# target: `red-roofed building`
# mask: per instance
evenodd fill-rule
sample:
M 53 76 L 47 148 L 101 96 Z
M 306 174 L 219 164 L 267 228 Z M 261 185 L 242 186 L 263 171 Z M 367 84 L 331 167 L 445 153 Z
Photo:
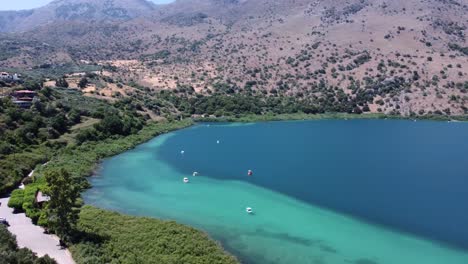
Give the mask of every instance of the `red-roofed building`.
M 17 90 L 19 91 L 14 91 L 12 95 L 15 97 L 20 98 L 34 98 L 37 94 L 37 92 L 29 90 Z
M 11 95 L 13 99 L 13 103 L 14 103 L 20 107 L 23 108 L 27 108 L 31 107 L 32 104 L 37 95 L 37 92 L 29 90 L 17 90 L 19 91 L 14 91 Z

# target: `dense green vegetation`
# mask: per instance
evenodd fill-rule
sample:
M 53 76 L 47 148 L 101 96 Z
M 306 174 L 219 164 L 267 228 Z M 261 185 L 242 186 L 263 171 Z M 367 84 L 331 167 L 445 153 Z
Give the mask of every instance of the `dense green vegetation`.
M 9 98 L 0 99 L 0 195 L 11 190 L 38 164 L 48 160 L 59 150 L 69 143 L 61 137 L 70 132 L 71 128 L 89 118 L 102 120 L 84 131 L 76 131 L 79 136 L 75 138 L 81 143 L 90 139 L 96 140 L 133 134 L 138 132 L 144 125 L 146 117 L 139 115 L 134 105 L 128 100 L 111 104 L 92 98 L 83 97 L 79 92 L 69 90 L 44 88 L 38 91 L 37 99 L 29 109 L 21 109 L 14 105 Z
M 103 68 L 101 66 L 89 64 L 81 64 L 67 63 L 56 65 L 58 64 L 52 64 L 44 63 L 30 69 L 20 68 L 0 68 L 0 71 L 12 72 L 16 72 L 35 80 L 47 77 L 50 78 L 61 78 L 64 74 L 68 74 L 76 72 L 86 72 L 99 71 Z M 0 55 L 0 61 L 2 56 L 4 54 Z M 6 50 L 9 48 L 5 47 L 6 49 L 1 50 Z M 1 45 L 5 43 L 0 43 Z
M 185 116 L 200 115 L 228 116 L 253 115 L 258 115 L 267 113 L 276 114 L 289 114 L 302 112 L 308 114 L 323 113 L 330 109 L 323 108 L 311 102 L 296 99 L 292 97 L 268 97 L 259 95 L 231 94 L 218 93 L 207 96 L 192 96 L 176 94 L 171 92 L 163 91 L 159 97 L 173 104 L 175 108 Z
M 47 204 L 46 209 L 46 217 L 47 225 L 61 238 L 66 241 L 71 241 L 71 240 L 78 217 L 79 210 L 78 209 L 79 205 L 77 201 L 80 196 L 80 189 L 74 185 L 69 172 L 62 168 L 62 169 L 54 171 L 49 171 L 44 175 L 47 185 L 45 192 L 50 196 L 50 200 Z
M 9 87 L 13 90 L 26 88 L 38 91 L 38 98 L 30 109 L 20 109 L 7 98 L 0 99 L 0 195 L 9 192 L 23 180 L 26 189 L 13 191 L 8 205 L 18 211 L 23 211 L 36 223 L 55 233 L 69 244 L 78 263 L 236 263 L 235 259 L 227 254 L 204 234 L 191 228 L 174 223 L 145 218 L 130 217 L 86 206 L 82 208 L 83 202 L 79 196 L 80 192 L 90 187 L 87 177 L 91 175 L 101 160 L 128 150 L 160 134 L 192 125 L 194 121 L 237 121 L 244 122 L 280 120 L 378 118 L 402 118 L 396 113 L 392 115 L 363 113 L 368 111 L 367 105 L 373 97 L 360 93 L 352 100 L 332 88 L 316 87 L 326 94 L 324 98 L 315 98 L 260 94 L 246 86 L 240 90 L 228 84 L 217 84 L 215 92 L 209 95 L 195 94 L 192 87 L 180 87 L 175 91 L 161 91 L 148 97 L 146 88 L 135 85 L 138 91 L 129 98 L 118 97 L 115 101 L 110 102 L 83 96 L 80 92 L 63 88 L 42 88 L 38 83 L 27 81 L 19 87 Z M 39 191 L 51 196 L 51 200 L 43 206 L 36 204 L 35 195 Z M 149 116 L 143 113 L 148 110 L 165 117 L 165 121 L 149 121 Z M 425 118 L 464 119 L 445 115 L 424 115 Z M 67 87 L 69 83 L 60 76 L 56 81 L 57 86 Z M 87 81 L 93 81 L 95 77 L 90 74 L 85 77 Z M 33 168 L 35 172 L 32 177 L 24 178 Z M 417 118 L 416 114 L 408 118 Z
M 218 244 L 210 239 L 206 234 L 192 228 L 172 222 L 154 219 L 128 216 L 91 207 L 86 206 L 81 209 L 78 228 L 83 235 L 81 240 L 70 248 L 77 263 L 89 264 L 98 263 L 173 263 L 200 264 L 237 263 L 235 258 L 226 254 Z
M 18 153 L 14 153 L 9 155 L 0 155 L 0 195 L 4 194 L 12 189 L 19 184 L 20 181 L 38 164 L 46 161 L 50 157 L 50 153 L 56 148 L 52 148 L 42 145 L 38 147 L 29 147 L 25 148 L 22 152 Z
M 250 94 L 243 91 L 230 93 L 223 90 L 210 95 L 194 95 L 190 94 L 191 89 L 186 88 L 183 92 L 161 91 L 158 95 L 158 101 L 145 101 L 145 106 L 149 109 L 156 110 L 156 112 L 167 112 L 162 108 L 167 108 L 167 104 L 171 105 L 177 110 L 177 114 L 182 117 L 191 117 L 195 116 L 199 121 L 200 116 L 213 118 L 215 117 L 230 121 L 242 121 L 246 119 L 253 121 L 271 120 L 298 119 L 341 118 L 345 118 L 356 115 L 363 115 L 363 118 L 372 118 L 376 116 L 380 117 L 397 118 L 446 120 L 454 119 L 459 120 L 467 120 L 466 116 L 457 116 L 445 114 L 439 111 L 424 113 L 423 114 L 411 112 L 409 116 L 402 116 L 398 111 L 394 111 L 387 114 L 380 112 L 377 114 L 371 114 L 368 104 L 373 102 L 373 96 L 367 93 L 356 92 L 356 97 L 351 100 L 338 90 L 323 88 L 326 93 L 324 98 L 306 98 L 286 96 L 270 96 Z M 389 89 L 394 89 L 394 87 L 386 87 Z M 384 86 L 378 89 L 386 89 Z
M 55 264 L 56 262 L 47 255 L 43 257 L 38 258 L 35 254 L 28 249 L 23 248 L 19 249 L 16 243 L 16 239 L 7 229 L 4 225 L 0 225 L 0 263 L 9 264 Z
M 1 131 L 2 144 L 10 146 L 7 151 L 2 152 L 2 191 L 6 192 L 16 186 L 31 170 L 35 169 L 33 176 L 24 181 L 26 185 L 24 190 L 13 190 L 9 204 L 17 211 L 23 211 L 36 223 L 46 227 L 71 245 L 75 257 L 79 263 L 147 263 L 156 261 L 162 263 L 236 263 L 236 259 L 223 252 L 222 248 L 202 233 L 194 229 L 171 222 L 165 222 L 153 219 L 128 217 L 88 207 L 84 208 L 78 216 L 82 202 L 78 194 L 89 186 L 87 178 L 101 159 L 123 152 L 160 134 L 191 125 L 192 120 L 147 122 L 145 116 L 137 113 L 135 103 L 130 99 L 124 99 L 111 104 L 100 100 L 84 97 L 78 92 L 58 88 L 54 89 L 42 89 L 39 95 L 41 101 L 29 109 L 19 109 L 8 100 L 3 99 L 0 118 L 8 121 Z M 10 248 L 1 250 L 2 254 L 8 254 L 9 263 L 50 263 L 47 258 L 33 260 L 28 251 L 22 249 L 17 257 L 12 252 L 17 249 L 14 240 Z M 42 207 L 35 202 L 35 194 L 40 190 L 52 199 Z M 48 132 L 55 129 L 53 135 L 40 136 L 42 129 Z M 16 262 L 15 258 L 31 258 L 23 262 Z M 24 133 L 24 127 L 34 127 Z M 23 139 L 25 134 L 30 133 L 27 140 Z M 63 79 L 57 82 L 64 86 Z M 48 165 L 39 165 L 47 161 Z
M 411 120 L 415 119 L 422 120 L 447 121 L 468 121 L 468 116 L 449 116 L 440 115 L 410 116 L 406 117 L 397 115 L 391 115 L 380 113 L 354 114 L 355 113 L 332 113 L 310 114 L 306 114 L 302 112 L 297 113 L 287 114 L 278 114 L 268 113 L 261 115 L 250 114 L 231 116 L 224 116 L 218 117 L 214 116 L 196 117 L 192 119 L 196 122 L 253 122 L 276 121 L 301 120 L 312 120 L 335 119 L 394 119 Z
M 170 131 L 188 126 L 192 124 L 192 120 L 185 120 L 176 122 L 167 122 L 151 123 L 147 125 L 137 133 L 127 136 L 115 136 L 99 141 L 88 141 L 81 144 L 68 146 L 56 151 L 56 155 L 51 158 L 47 166 L 38 166 L 33 177 L 34 183 L 28 184 L 24 191 L 18 189 L 12 193 L 12 197 L 10 205 L 18 210 L 24 210 L 28 216 L 35 222 L 53 229 L 53 227 L 48 225 L 47 216 L 40 208 L 34 205 L 34 195 L 37 190 L 42 190 L 48 192 L 47 183 L 44 176 L 50 173 L 57 173 L 57 171 L 64 170 L 70 174 L 70 182 L 80 191 L 90 187 L 86 177 L 90 176 L 100 160 L 120 153 L 130 149 L 156 136 Z

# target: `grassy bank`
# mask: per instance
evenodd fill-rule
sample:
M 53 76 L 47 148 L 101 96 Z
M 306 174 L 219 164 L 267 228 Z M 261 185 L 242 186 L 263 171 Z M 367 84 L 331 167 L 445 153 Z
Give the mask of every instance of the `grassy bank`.
M 193 228 L 178 224 L 172 221 L 164 221 L 156 219 L 128 216 L 95 208 L 90 206 L 84 206 L 81 211 L 78 227 L 83 236 L 81 241 L 73 245 L 70 249 L 76 262 L 85 264 L 100 263 L 163 263 L 223 264 L 237 263 L 236 259 L 223 251 L 221 247 L 204 233 Z
M 275 114 L 253 115 L 234 116 L 212 117 L 207 117 L 193 118 L 197 122 L 253 122 L 276 121 L 303 120 L 310 120 L 333 119 L 382 119 L 387 117 L 383 114 L 366 114 L 362 115 L 341 113 L 312 114 L 298 113 L 292 114 Z
M 312 120 L 335 119 L 389 119 L 412 120 L 423 120 L 446 121 L 468 121 L 468 116 L 447 116 L 437 115 L 415 116 L 407 116 L 391 115 L 380 113 L 357 114 L 339 113 L 308 114 L 302 113 L 295 113 L 293 114 L 275 114 L 253 115 L 232 116 L 214 117 L 199 117 L 192 119 L 196 122 L 254 122 L 277 121 L 302 120 Z

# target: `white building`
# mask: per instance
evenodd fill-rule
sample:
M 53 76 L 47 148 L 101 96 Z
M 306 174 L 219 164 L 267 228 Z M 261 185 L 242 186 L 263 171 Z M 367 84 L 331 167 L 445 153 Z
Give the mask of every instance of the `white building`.
M 14 73 L 16 74 L 13 74 L 12 78 L 14 81 L 18 81 L 21 80 L 21 76 L 22 78 L 21 74 L 20 74 Z
M 0 79 L 6 80 L 8 79 L 12 79 L 12 77 L 9 73 L 5 72 L 0 72 Z
M 22 77 L 21 74 L 14 73 L 12 76 L 10 73 L 6 72 L 0 72 L 0 78 L 1 80 L 16 81 L 20 81 Z

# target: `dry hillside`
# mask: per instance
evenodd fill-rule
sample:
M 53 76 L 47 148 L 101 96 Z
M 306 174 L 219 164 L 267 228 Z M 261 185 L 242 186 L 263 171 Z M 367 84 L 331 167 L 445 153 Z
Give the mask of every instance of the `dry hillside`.
M 24 68 L 86 62 L 106 66 L 106 75 L 124 83 L 133 81 L 155 90 L 188 87 L 201 95 L 216 92 L 254 94 L 276 97 L 291 96 L 336 111 L 364 111 L 422 115 L 429 113 L 460 115 L 468 112 L 468 45 L 466 38 L 468 2 L 463 0 L 349 0 L 345 1 L 319 0 L 315 1 L 297 0 L 179 0 L 172 4 L 157 6 L 142 0 L 61 0 L 36 10 L 20 12 L 0 12 L 0 24 L 6 32 L 0 38 L 0 49 L 7 51 L 0 55 L 0 66 Z

